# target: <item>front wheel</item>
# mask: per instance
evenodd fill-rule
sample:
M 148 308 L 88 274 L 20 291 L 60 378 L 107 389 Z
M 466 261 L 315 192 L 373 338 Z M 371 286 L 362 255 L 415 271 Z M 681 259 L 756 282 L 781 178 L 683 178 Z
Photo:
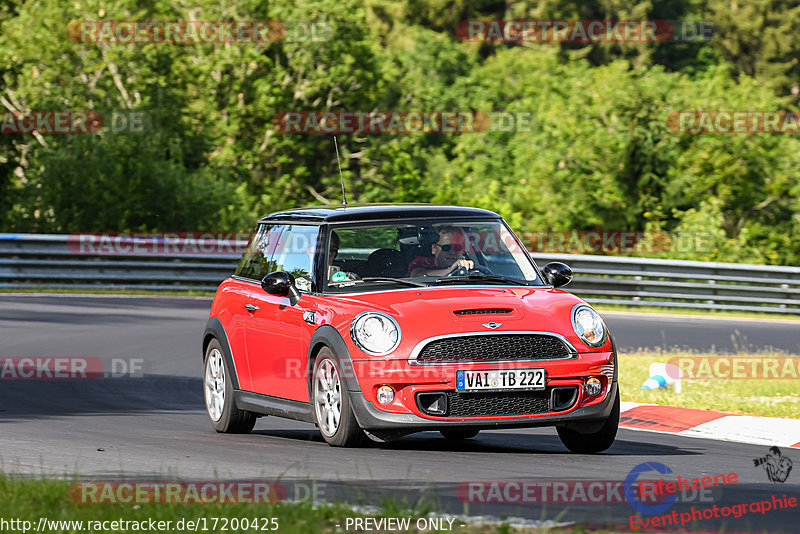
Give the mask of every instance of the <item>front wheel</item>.
M 350 406 L 349 396 L 341 378 L 338 363 L 331 350 L 326 347 L 321 349 L 315 361 L 313 376 L 312 399 L 317 425 L 325 441 L 331 446 L 348 447 L 358 447 L 365 442 L 366 436 L 358 424 Z
M 253 428 L 256 421 L 256 415 L 251 412 L 238 409 L 233 398 L 233 387 L 230 379 L 231 375 L 221 351 L 220 343 L 215 339 L 209 343 L 206 352 L 204 366 L 204 394 L 207 412 L 211 421 L 212 426 L 217 432 L 226 433 L 249 433 Z
M 597 432 L 586 434 L 582 434 L 569 428 L 563 427 L 558 427 L 557 430 L 559 437 L 565 447 L 574 453 L 590 454 L 602 452 L 610 448 L 614 441 L 617 433 L 619 423 L 620 411 L 620 395 L 618 390 L 611 413 L 602 426 Z

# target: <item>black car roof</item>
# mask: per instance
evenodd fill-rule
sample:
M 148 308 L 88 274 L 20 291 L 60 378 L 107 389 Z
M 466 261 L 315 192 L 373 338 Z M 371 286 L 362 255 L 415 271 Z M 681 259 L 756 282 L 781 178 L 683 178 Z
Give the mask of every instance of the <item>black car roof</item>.
M 363 221 L 406 219 L 439 218 L 497 219 L 501 216 L 489 210 L 477 208 L 427 204 L 350 204 L 346 205 L 332 205 L 314 206 L 294 209 L 273 213 L 262 218 L 259 222 L 287 221 L 325 223 L 355 222 Z

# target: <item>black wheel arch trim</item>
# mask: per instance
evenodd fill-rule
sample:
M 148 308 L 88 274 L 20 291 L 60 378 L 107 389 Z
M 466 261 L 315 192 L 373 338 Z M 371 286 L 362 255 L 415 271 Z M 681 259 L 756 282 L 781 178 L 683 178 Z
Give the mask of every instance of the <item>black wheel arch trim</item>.
M 205 361 L 205 354 L 211 339 L 216 339 L 220 345 L 223 357 L 228 365 L 228 368 L 234 370 L 231 377 L 231 383 L 233 390 L 239 390 L 238 372 L 236 368 L 229 342 L 226 334 L 221 322 L 216 317 L 212 317 L 207 321 L 203 337 L 202 357 Z
M 347 391 L 361 393 L 361 389 L 358 382 L 349 349 L 340 333 L 332 325 L 322 325 L 316 330 L 309 343 L 307 363 L 307 371 L 309 394 L 309 401 L 313 403 L 312 386 L 313 367 L 316 355 L 323 345 L 328 347 L 332 352 L 338 364 L 340 377 L 343 381 Z

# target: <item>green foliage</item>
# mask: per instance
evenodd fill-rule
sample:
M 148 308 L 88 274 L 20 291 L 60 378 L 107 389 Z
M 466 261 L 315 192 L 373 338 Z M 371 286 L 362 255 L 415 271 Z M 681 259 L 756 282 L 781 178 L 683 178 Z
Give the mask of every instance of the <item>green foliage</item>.
M 18 192 L 20 205 L 37 205 L 39 213 L 18 212 L 14 230 L 61 233 L 78 227 L 82 231 L 171 231 L 190 228 L 199 231 L 216 231 L 221 228 L 249 226 L 256 215 L 249 208 L 243 189 L 236 187 L 228 169 L 205 166 L 198 169 L 186 168 L 179 141 L 161 132 L 131 135 L 115 134 L 102 139 L 94 136 L 76 135 L 38 154 L 33 163 L 42 170 Z
M 703 10 L 705 16 L 716 23 L 720 38 L 713 40 L 714 46 L 724 60 L 730 62 L 740 74 L 762 79 L 773 86 L 780 97 L 790 97 L 794 104 L 798 104 L 798 78 L 800 74 L 800 46 L 794 33 L 800 22 L 800 4 L 792 0 L 749 0 L 745 2 L 726 0 L 708 0 Z
M 791 134 L 689 134 L 670 131 L 666 117 L 679 110 L 792 110 L 798 101 L 798 49 L 790 29 L 800 23 L 796 2 L 765 0 L 743 3 L 702 0 L 599 1 L 547 0 L 533 4 L 459 0 L 317 0 L 223 3 L 205 0 L 184 4 L 160 0 L 83 0 L 79 2 L 16 0 L 0 6 L 0 109 L 134 111 L 146 113 L 150 119 L 146 132 L 36 136 L 0 134 L 0 230 L 30 232 L 248 230 L 257 215 L 299 205 L 339 202 L 341 191 L 331 135 L 279 133 L 272 120 L 281 111 L 463 110 L 487 113 L 528 114 L 532 121 L 515 129 L 461 134 L 340 134 L 342 168 L 350 202 L 430 202 L 479 206 L 500 212 L 518 231 L 643 230 L 670 233 L 672 246 L 661 254 L 678 258 L 782 264 L 800 263 L 800 138 Z M 454 30 L 462 19 L 653 19 L 714 22 L 716 33 L 711 42 L 611 43 L 461 43 Z M 68 39 L 67 24 L 82 20 L 276 20 L 319 24 L 325 39 L 239 44 L 81 44 Z

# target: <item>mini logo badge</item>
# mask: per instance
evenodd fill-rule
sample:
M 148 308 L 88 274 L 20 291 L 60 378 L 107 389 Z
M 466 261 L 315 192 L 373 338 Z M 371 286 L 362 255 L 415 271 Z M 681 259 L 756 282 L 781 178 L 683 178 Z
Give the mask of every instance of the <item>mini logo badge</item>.
M 496 329 L 503 325 L 501 324 L 503 323 L 491 322 L 488 323 L 485 323 L 481 325 L 483 326 L 490 329 Z

